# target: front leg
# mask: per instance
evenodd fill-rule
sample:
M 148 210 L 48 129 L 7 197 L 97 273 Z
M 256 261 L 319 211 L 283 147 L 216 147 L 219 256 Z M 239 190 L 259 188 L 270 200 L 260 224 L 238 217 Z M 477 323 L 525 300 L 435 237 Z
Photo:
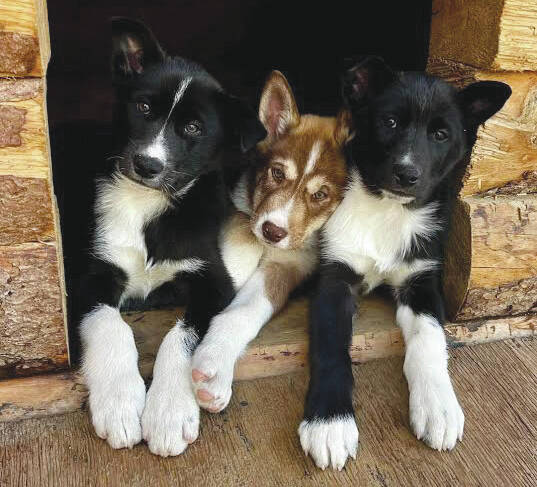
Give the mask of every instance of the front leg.
M 120 314 L 119 303 L 125 287 L 126 277 L 120 269 L 110 264 L 98 261 L 96 270 L 88 277 L 83 289 L 85 299 L 81 310 L 82 318 L 80 328 L 82 346 L 82 373 L 89 391 L 89 407 L 93 425 L 98 436 L 106 440 L 114 448 L 129 448 L 141 441 L 141 431 L 140 418 L 144 407 L 146 390 L 144 382 L 138 370 L 138 355 L 131 328 L 125 323 Z
M 443 301 L 439 276 L 435 273 L 428 273 L 411 280 L 397 290 L 398 301 L 397 322 L 402 331 L 406 346 L 404 372 L 409 388 L 409 410 L 411 427 L 417 438 L 422 440 L 433 449 L 442 450 L 451 450 L 462 437 L 464 425 L 464 415 L 453 389 L 448 370 L 448 355 L 443 327 L 444 321 Z
M 153 380 L 147 395 L 145 408 L 142 417 L 142 425 L 143 437 L 147 442 L 151 452 L 165 457 L 179 455 L 197 438 L 199 429 L 199 409 L 191 384 L 191 355 L 199 340 L 206 331 L 210 318 L 228 304 L 233 294 L 233 286 L 223 267 L 211 267 L 204 274 L 190 276 L 190 301 L 184 321 L 179 320 L 165 337 L 158 351 L 153 372 Z
M 348 456 L 355 458 L 358 445 L 358 430 L 355 423 L 352 396 L 353 378 L 349 350 L 352 334 L 352 319 L 355 312 L 356 301 L 353 288 L 359 281 L 359 276 L 346 265 L 339 263 L 328 263 L 321 266 L 321 273 L 318 290 L 311 304 L 310 329 L 310 381 L 305 408 L 304 418 L 299 428 L 300 442 L 305 453 L 311 455 L 317 466 L 323 469 L 330 465 L 335 469 L 341 470 L 345 464 Z
M 239 291 L 230 305 L 223 311 L 212 319 L 208 333 L 196 350 L 192 362 L 192 379 L 199 405 L 213 413 L 223 410 L 228 404 L 231 397 L 234 368 L 236 362 L 251 340 L 255 338 L 259 331 L 287 301 L 290 293 L 304 278 L 314 265 L 309 263 L 310 259 L 302 263 L 264 261 Z

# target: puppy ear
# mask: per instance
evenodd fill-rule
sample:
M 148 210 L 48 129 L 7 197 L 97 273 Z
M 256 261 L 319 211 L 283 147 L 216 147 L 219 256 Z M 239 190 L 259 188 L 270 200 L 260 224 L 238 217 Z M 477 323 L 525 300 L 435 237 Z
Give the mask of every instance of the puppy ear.
M 278 137 L 286 133 L 299 124 L 300 120 L 300 116 L 293 93 L 284 75 L 278 71 L 272 71 L 267 80 L 262 93 L 259 108 L 259 117 L 267 132 L 269 137 Z
M 352 117 L 350 111 L 346 109 L 341 109 L 337 115 L 336 120 L 336 125 L 334 133 L 334 137 L 337 143 L 341 146 L 345 145 L 348 142 L 354 137 L 352 122 Z
M 164 60 L 165 54 L 152 32 L 143 23 L 139 21 L 121 17 L 115 17 L 111 19 L 112 35 L 112 71 L 115 79 L 120 79 L 141 73 L 150 65 Z
M 232 130 L 233 135 L 238 138 L 242 152 L 246 152 L 254 147 L 260 141 L 265 138 L 267 132 L 259 120 L 256 113 L 247 103 L 240 99 L 230 95 L 224 94 L 228 123 Z
M 510 96 L 512 92 L 511 88 L 505 83 L 493 81 L 482 81 L 471 84 L 459 92 L 459 102 L 465 116 L 465 120 L 469 127 L 474 127 L 476 128 L 487 120 L 501 109 Z
M 381 92 L 384 88 L 395 80 L 396 75 L 388 65 L 384 61 L 381 57 L 369 56 L 345 72 L 342 78 L 342 87 L 343 97 L 346 103 L 351 104 L 361 103 Z

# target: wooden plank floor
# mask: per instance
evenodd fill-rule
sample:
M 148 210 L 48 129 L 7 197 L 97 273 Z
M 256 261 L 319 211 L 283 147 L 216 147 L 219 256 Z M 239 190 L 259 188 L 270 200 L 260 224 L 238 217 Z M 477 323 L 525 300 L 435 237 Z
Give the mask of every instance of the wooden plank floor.
M 537 486 L 537 339 L 518 339 L 452 350 L 450 366 L 456 389 L 466 414 L 466 430 L 463 442 L 450 454 L 431 451 L 409 433 L 406 384 L 402 374 L 402 357 L 372 361 L 354 368 L 356 385 L 355 400 L 360 432 L 360 455 L 341 472 L 319 471 L 301 452 L 296 432 L 302 409 L 302 402 L 306 387 L 306 376 L 303 372 L 235 384 L 234 399 L 227 411 L 215 416 L 203 415 L 201 437 L 183 456 L 167 459 L 154 457 L 142 443 L 130 451 L 114 451 L 94 435 L 85 412 L 77 412 L 62 416 L 0 424 L 0 486 L 145 486 L 150 485 L 167 486 L 301 486 L 342 485 L 367 486 Z

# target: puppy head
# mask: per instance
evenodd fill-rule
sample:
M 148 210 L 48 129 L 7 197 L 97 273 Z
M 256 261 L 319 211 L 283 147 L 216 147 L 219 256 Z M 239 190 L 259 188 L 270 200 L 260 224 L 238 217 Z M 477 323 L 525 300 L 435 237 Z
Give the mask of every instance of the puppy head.
M 288 249 L 300 248 L 325 222 L 341 200 L 346 177 L 346 166 L 342 148 L 350 136 L 349 112 L 341 112 L 337 118 L 320 117 L 312 115 L 300 115 L 291 89 L 281 72 L 273 71 L 270 76 L 261 95 L 259 116 L 267 132 L 267 137 L 258 147 L 262 162 L 256 176 L 256 185 L 253 198 L 252 230 L 259 240 L 268 245 Z
M 499 110 L 510 96 L 511 90 L 507 84 L 496 82 L 477 82 L 460 91 L 440 79 L 421 73 L 394 73 L 380 58 L 368 58 L 348 71 L 343 78 L 343 92 L 345 100 L 352 112 L 357 134 L 354 144 L 358 167 L 367 187 L 380 195 L 396 199 L 403 203 L 414 202 L 418 204 L 427 202 L 437 187 L 471 148 L 478 127 Z
M 161 189 L 173 197 L 179 195 L 199 176 L 220 168 L 223 161 L 234 151 L 238 153 L 248 150 L 264 137 L 265 131 L 254 112 L 240 100 L 225 93 L 217 81 L 200 66 L 182 58 L 167 56 L 150 30 L 140 22 L 116 17 L 112 22 L 113 39 L 112 56 L 113 79 L 118 93 L 118 110 L 117 119 L 123 144 L 118 166 L 123 174 L 145 186 Z

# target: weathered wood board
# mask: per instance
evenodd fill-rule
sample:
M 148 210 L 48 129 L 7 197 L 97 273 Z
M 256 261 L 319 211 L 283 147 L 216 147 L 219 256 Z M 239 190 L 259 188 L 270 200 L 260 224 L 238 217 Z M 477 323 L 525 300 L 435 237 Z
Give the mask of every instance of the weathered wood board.
M 530 0 L 434 0 L 431 27 L 430 53 L 432 57 L 461 62 L 470 65 L 487 69 L 519 71 L 526 70 L 537 70 L 537 2 Z
M 235 369 L 235 380 L 242 380 L 283 374 L 302 369 L 307 367 L 307 308 L 304 298 L 293 302 L 263 329 L 259 335 L 251 344 Z M 67 412 L 80 408 L 83 404 L 87 395 L 82 379 L 76 371 L 41 376 L 0 381 L 0 422 Z M 405 350 L 400 330 L 394 325 L 394 309 L 392 304 L 377 297 L 366 298 L 361 307 L 361 312 L 356 320 L 350 352 L 353 362 L 360 362 L 402 354 Z M 537 336 L 537 315 L 530 315 L 490 320 L 478 320 L 460 324 L 449 324 L 446 329 L 449 345 L 455 347 L 517 337 Z M 145 378 L 150 377 L 154 358 L 161 339 L 181 314 L 181 310 L 150 312 L 136 312 L 125 314 L 126 319 L 133 326 L 140 354 L 140 371 Z

